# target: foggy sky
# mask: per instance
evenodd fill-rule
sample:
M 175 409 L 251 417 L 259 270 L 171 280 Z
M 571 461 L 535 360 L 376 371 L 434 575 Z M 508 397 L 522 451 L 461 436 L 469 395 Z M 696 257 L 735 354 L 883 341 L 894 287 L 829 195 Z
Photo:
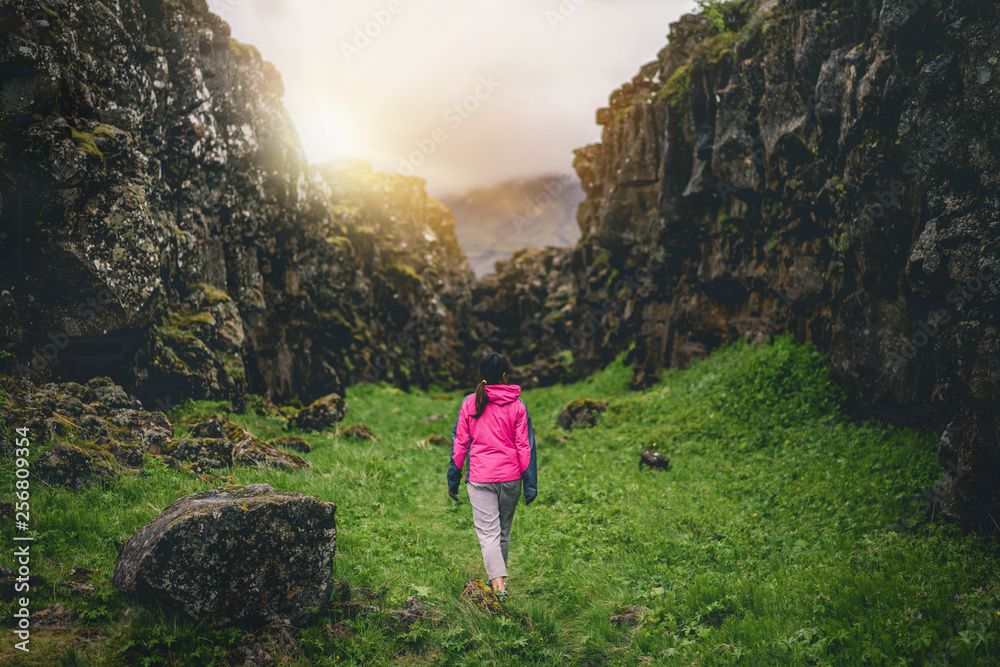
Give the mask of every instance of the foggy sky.
M 665 45 L 669 22 L 694 9 L 694 0 L 291 0 L 209 0 L 209 7 L 231 25 L 234 39 L 253 45 L 280 70 L 286 87 L 285 103 L 295 123 L 310 161 L 316 164 L 339 154 L 365 159 L 381 170 L 426 178 L 430 194 L 439 196 L 522 176 L 570 170 L 573 150 L 601 138 L 593 116 L 614 89 L 629 79 Z

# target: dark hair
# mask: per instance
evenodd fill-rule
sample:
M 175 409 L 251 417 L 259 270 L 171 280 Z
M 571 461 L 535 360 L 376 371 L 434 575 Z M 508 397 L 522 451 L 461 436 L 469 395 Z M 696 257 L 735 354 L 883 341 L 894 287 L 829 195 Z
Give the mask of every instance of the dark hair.
M 509 369 L 507 363 L 502 356 L 496 353 L 486 353 L 479 362 L 479 373 L 484 382 L 480 382 L 475 393 L 475 401 L 476 413 L 472 418 L 477 419 L 481 417 L 489 401 L 486 389 L 486 384 L 499 384 Z

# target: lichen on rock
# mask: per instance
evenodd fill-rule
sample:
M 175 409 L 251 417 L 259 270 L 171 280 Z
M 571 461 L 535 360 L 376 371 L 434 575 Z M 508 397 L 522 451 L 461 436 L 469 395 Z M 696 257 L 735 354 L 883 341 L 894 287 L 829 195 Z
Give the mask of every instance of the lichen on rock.
M 127 540 L 116 561 L 112 584 L 131 598 L 147 604 L 159 604 L 216 626 L 237 623 L 259 623 L 302 618 L 310 607 L 320 607 L 328 598 L 336 543 L 335 505 L 299 493 L 277 492 L 267 484 L 222 487 L 180 498 Z

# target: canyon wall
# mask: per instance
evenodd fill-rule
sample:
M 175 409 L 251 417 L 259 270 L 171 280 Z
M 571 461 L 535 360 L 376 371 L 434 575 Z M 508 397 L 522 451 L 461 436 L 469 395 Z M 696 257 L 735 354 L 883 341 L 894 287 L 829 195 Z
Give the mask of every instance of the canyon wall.
M 110 375 L 153 407 L 171 405 L 185 398 L 227 399 L 241 405 L 250 391 L 281 401 L 307 400 L 342 389 L 353 381 L 384 379 L 402 386 L 469 383 L 462 353 L 469 345 L 456 326 L 468 308 L 474 278 L 456 238 L 452 213 L 425 193 L 422 180 L 373 172 L 366 163 L 345 161 L 310 167 L 282 101 L 282 77 L 253 47 L 232 40 L 228 24 L 209 12 L 205 0 L 50 0 L 45 5 L 17 0 L 0 9 L 0 347 L 9 353 L 6 370 L 38 381 Z
M 485 339 L 523 366 L 522 378 L 539 383 L 584 375 L 628 348 L 637 388 L 654 382 L 657 368 L 683 368 L 721 345 L 742 338 L 756 343 L 785 330 L 830 352 L 834 378 L 846 391 L 853 411 L 909 423 L 927 423 L 944 430 L 938 450 L 944 473 L 932 494 L 936 511 L 978 530 L 995 530 L 1000 520 L 1000 305 L 999 126 L 995 104 L 1000 88 L 1000 10 L 996 3 L 840 0 L 767 1 L 718 4 L 700 15 L 686 15 L 671 26 L 668 45 L 596 113 L 603 141 L 576 151 L 575 165 L 588 197 L 577 212 L 582 238 L 575 248 L 522 252 L 476 288 Z

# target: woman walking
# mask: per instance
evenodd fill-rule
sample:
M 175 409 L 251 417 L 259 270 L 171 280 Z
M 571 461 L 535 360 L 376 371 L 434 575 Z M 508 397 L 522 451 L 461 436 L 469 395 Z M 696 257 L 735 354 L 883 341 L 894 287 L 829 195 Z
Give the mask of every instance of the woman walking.
M 503 600 L 508 598 L 505 582 L 509 543 L 514 512 L 523 488 L 526 503 L 530 504 L 537 497 L 537 470 L 534 432 L 526 404 L 519 398 L 520 386 L 506 384 L 508 368 L 506 361 L 499 354 L 488 353 L 479 361 L 479 372 L 482 379 L 474 394 L 468 395 L 462 403 L 453 433 L 453 448 L 448 473 L 449 496 L 456 501 L 463 466 L 476 529 L 488 578 L 497 596 Z

